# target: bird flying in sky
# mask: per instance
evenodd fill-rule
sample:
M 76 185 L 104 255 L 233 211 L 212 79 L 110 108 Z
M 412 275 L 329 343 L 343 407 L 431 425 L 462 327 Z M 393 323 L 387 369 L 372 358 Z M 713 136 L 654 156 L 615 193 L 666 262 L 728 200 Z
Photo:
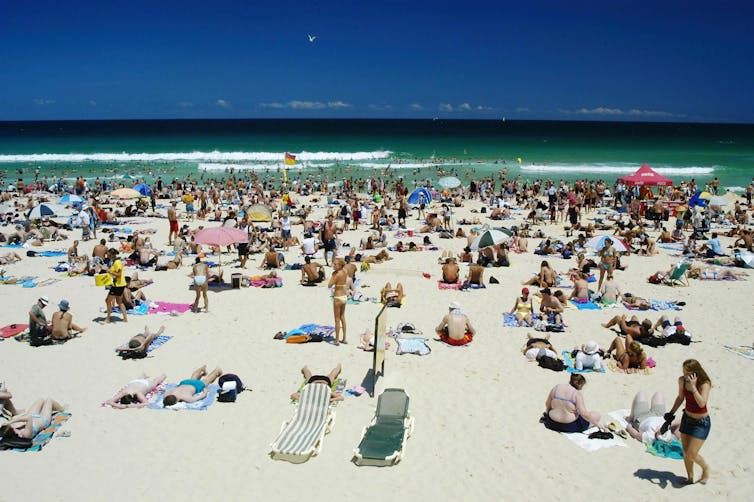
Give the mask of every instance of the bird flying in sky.
M 309 42 L 313 43 L 316 40 L 317 36 L 309 35 L 308 34 L 308 38 Z

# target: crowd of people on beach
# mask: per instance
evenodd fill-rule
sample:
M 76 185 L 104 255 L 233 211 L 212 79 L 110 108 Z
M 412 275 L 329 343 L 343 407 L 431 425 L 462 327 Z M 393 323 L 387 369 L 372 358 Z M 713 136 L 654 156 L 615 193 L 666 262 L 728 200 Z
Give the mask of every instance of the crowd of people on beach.
M 567 307 L 596 303 L 648 311 L 652 302 L 624 291 L 615 273 L 626 269 L 620 260 L 631 254 L 654 257 L 664 245 L 678 246 L 686 260 L 702 263 L 687 269 L 701 279 L 746 279 L 747 273 L 729 267 L 744 265 L 741 253 L 752 251 L 751 192 L 746 203 L 736 200 L 731 212 L 700 203 L 687 206 L 699 188 L 693 180 L 652 193 L 645 188 L 582 179 L 575 183 L 486 178 L 455 189 L 436 189 L 428 182 L 416 199 L 402 181 L 346 179 L 336 192 L 309 178 L 279 184 L 250 175 L 213 180 L 156 180 L 147 196 L 134 203 L 107 205 L 106 182 L 76 183 L 73 191 L 86 199 L 68 225 L 59 226 L 52 218 L 33 222 L 23 217 L 35 197 L 24 198 L 3 192 L 3 200 L 12 205 L 3 217 L 11 232 L 0 232 L 0 241 L 28 250 L 82 232 L 66 252 L 64 266 L 69 276 L 93 276 L 106 287 L 103 322 L 129 321 L 128 310 L 149 301 L 143 288 L 159 278 L 158 272 L 190 266 L 192 312 L 209 311 L 208 291 L 211 285 L 229 285 L 221 267 L 207 258 L 229 252 L 237 254 L 238 286 L 260 282 L 266 286 L 279 284 L 282 269 L 301 270 L 298 285 L 323 290 L 332 297 L 333 345 L 348 344 L 347 304 L 363 296 L 357 274 L 393 259 L 397 253 L 428 250 L 439 251 L 438 288 L 482 289 L 498 280 L 491 275 L 497 267 L 515 267 L 517 255 L 529 252 L 530 240 L 540 240 L 533 252 L 544 257 L 507 313 L 512 323 L 545 333 L 564 332 Z M 635 394 L 626 432 L 640 441 L 671 440 L 675 433 L 682 444 L 688 483 L 694 481 L 693 464 L 703 468 L 699 482 L 707 482 L 710 470 L 699 451 L 711 429 L 707 403 L 713 383 L 698 360 L 683 361 L 677 397 L 668 411 L 661 395 Z M 670 343 L 690 344 L 692 335 L 679 317 L 660 316 L 656 321 L 618 314 L 601 326 L 616 331 L 611 344 L 603 349 L 592 339 L 573 350 L 573 369 L 599 371 L 610 362 L 622 372 L 645 371 L 651 364 L 646 350 Z M 579 372 L 549 391 L 542 420 L 547 428 L 568 434 L 594 428 L 607 432 L 599 413 L 587 409 L 582 392 L 587 379 Z M 43 295 L 29 308 L 29 341 L 35 347 L 79 336 L 88 330 L 74 322 L 69 300 L 60 299 L 49 323 L 45 311 L 51 300 Z M 49 424 L 52 414 L 63 409 L 54 399 L 39 400 L 22 412 L 13 405 L 11 392 L 2 388 L 0 402 L 8 418 L 0 434 L 28 438 Z M 477 335 L 469 312 L 452 300 L 434 330 L 440 342 L 452 346 L 469 345 Z M 223 371 L 202 366 L 162 397 L 164 406 L 204 399 L 208 385 L 216 381 Z M 132 380 L 107 402 L 116 409 L 147 406 L 147 394 L 166 379 L 162 376 Z M 556 371 L 566 366 L 549 335 L 528 338 L 522 351 L 527 359 Z M 163 206 L 168 232 L 168 247 L 152 244 L 149 229 L 122 230 L 118 220 L 144 215 L 158 217 L 158 206 Z M 227 247 L 196 240 L 203 228 L 227 227 L 239 230 L 242 236 Z M 122 352 L 142 358 L 151 342 L 163 332 L 146 330 L 130 339 Z M 386 282 L 377 302 L 400 309 L 406 295 L 403 284 Z M 493 229 L 483 223 L 516 219 L 517 225 L 505 229 L 507 237 L 480 247 L 479 237 Z M 460 239 L 463 251 L 458 253 L 436 246 L 437 239 Z M 559 274 L 549 257 L 572 259 L 569 271 Z M 454 209 L 472 206 L 473 220 L 454 220 Z M 678 204 L 672 233 L 666 229 L 669 201 Z M 6 267 L 27 258 L 10 250 L 0 258 Z M 256 274 L 244 276 L 250 257 L 260 255 Z M 724 248 L 716 227 L 727 228 L 730 248 Z M 415 242 L 408 221 L 415 216 L 421 243 Z M 356 242 L 347 242 L 346 232 L 359 229 L 364 236 Z M 314 203 L 328 207 L 320 219 L 315 218 Z M 257 205 L 266 210 L 260 219 L 249 216 Z M 141 279 L 136 270 L 152 272 L 152 279 Z M 598 244 L 591 243 L 598 231 L 607 232 Z M 685 409 L 679 421 L 674 415 L 683 403 Z M 91 253 L 79 248 L 92 239 Z M 555 236 L 558 226 L 564 226 L 565 235 Z M 716 194 L 718 183 L 706 187 Z M 572 292 L 563 292 L 570 279 Z M 673 276 L 674 268 L 659 275 Z M 297 202 L 306 195 L 309 205 Z M 469 265 L 465 274 L 458 263 Z

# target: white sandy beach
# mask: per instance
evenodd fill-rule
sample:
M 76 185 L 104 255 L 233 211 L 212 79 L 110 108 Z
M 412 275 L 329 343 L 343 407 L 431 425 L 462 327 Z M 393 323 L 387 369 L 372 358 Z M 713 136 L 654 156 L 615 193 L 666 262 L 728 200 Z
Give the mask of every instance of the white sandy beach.
M 371 366 L 372 354 L 358 349 L 358 334 L 373 327 L 379 304 L 347 305 L 348 345 L 317 343 L 294 345 L 273 339 L 273 334 L 308 323 L 332 324 L 331 298 L 326 286 L 301 287 L 297 270 L 281 271 L 285 286 L 275 289 L 246 288 L 210 293 L 210 312 L 197 314 L 129 316 L 129 323 L 98 324 L 106 293 L 87 276 L 68 278 L 52 270 L 59 258 L 31 257 L 5 267 L 9 274 L 61 278 L 56 284 L 31 288 L 0 284 L 2 311 L 0 325 L 27 322 L 29 309 L 39 296 L 49 296 L 48 320 L 61 299 L 68 298 L 75 321 L 89 329 L 80 337 L 62 345 L 34 348 L 10 338 L 0 342 L 0 381 L 5 381 L 20 409 L 41 397 L 52 397 L 66 404 L 73 417 L 60 428 L 71 437 L 56 437 L 39 453 L 0 452 L 0 501 L 43 500 L 309 500 L 535 500 L 583 497 L 608 500 L 659 500 L 748 499 L 754 489 L 754 456 L 750 451 L 749 419 L 754 413 L 750 389 L 754 362 L 724 350 L 722 346 L 754 343 L 752 307 L 753 277 L 744 281 L 691 281 L 690 288 L 648 284 L 646 277 L 682 259 L 663 248 L 654 258 L 632 255 L 621 259 L 628 269 L 615 275 L 623 290 L 643 297 L 687 302 L 682 312 L 639 312 L 654 321 L 662 314 L 680 315 L 696 343 L 645 349 L 658 365 L 649 375 L 587 374 L 586 406 L 603 414 L 629 407 L 636 391 L 663 392 L 669 406 L 676 394 L 683 359 L 698 358 L 714 382 L 709 402 L 712 431 L 701 452 L 713 470 L 709 484 L 674 488 L 685 476 L 683 462 L 651 456 L 638 441 L 589 453 L 538 422 L 549 390 L 569 376 L 543 369 L 520 354 L 529 329 L 503 327 L 502 313 L 509 311 L 525 279 L 538 269 L 542 256 L 511 253 L 511 268 L 488 268 L 484 277 L 495 276 L 501 283 L 474 292 L 442 291 L 437 288 L 439 251 L 391 253 L 393 260 L 359 273 L 366 296 L 375 297 L 386 281 L 403 283 L 408 298 L 401 309 L 388 309 L 388 326 L 410 321 L 428 337 L 433 352 L 428 356 L 396 355 L 394 340 L 387 354 L 385 375 L 377 381 L 377 394 L 389 386 L 407 389 L 416 423 L 402 463 L 388 468 L 356 467 L 350 460 L 363 428 L 374 415 L 377 398 L 347 396 L 338 405 L 334 430 L 326 436 L 321 454 L 300 465 L 269 459 L 270 444 L 295 410 L 288 396 L 300 386 L 302 365 L 322 374 L 340 362 L 349 388 L 361 384 Z M 235 404 L 215 403 L 205 411 L 112 410 L 99 405 L 128 381 L 142 374 L 167 374 L 169 383 L 188 378 L 194 368 L 203 364 L 238 374 L 253 391 L 242 393 Z M 622 307 L 597 311 L 565 310 L 566 333 L 552 333 L 552 343 L 561 352 L 593 339 L 606 349 L 615 334 L 599 325 L 616 314 L 630 313 Z M 433 331 L 452 300 L 460 302 L 478 333 L 469 347 L 455 349 L 437 342 Z M 150 300 L 192 303 L 194 295 L 188 288 L 189 258 L 181 269 L 138 274 L 156 281 L 144 290 Z M 163 323 L 172 339 L 145 359 L 122 361 L 113 350 L 146 326 L 155 331 Z M 167 219 L 142 219 L 131 228 L 158 228 L 151 241 L 167 250 Z M 434 244 L 458 253 L 466 239 L 444 240 L 431 236 Z M 346 232 L 340 239 L 356 246 L 368 227 Z M 566 272 L 576 261 L 547 257 L 558 272 Z M 564 238 L 563 225 L 540 225 L 549 236 Z M 455 210 L 454 218 L 471 217 L 477 201 Z M 226 281 L 235 270 L 232 255 L 224 255 Z M 46 244 L 41 250 L 68 249 L 70 240 Z M 304 262 L 296 249 L 285 254 L 287 263 Z M 261 256 L 252 255 L 246 267 L 255 275 Z M 79 245 L 79 251 L 90 255 L 95 239 Z M 325 208 L 317 208 L 313 219 L 321 219 Z M 301 237 L 301 226 L 293 226 L 293 234 Z M 530 239 L 532 251 L 540 239 Z

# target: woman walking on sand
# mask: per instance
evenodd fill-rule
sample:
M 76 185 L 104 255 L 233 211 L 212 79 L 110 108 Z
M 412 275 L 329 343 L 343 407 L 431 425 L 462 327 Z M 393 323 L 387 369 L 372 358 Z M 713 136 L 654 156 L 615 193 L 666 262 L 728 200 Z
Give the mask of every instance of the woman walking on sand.
M 670 420 L 681 403 L 685 401 L 685 407 L 680 427 L 681 440 L 683 447 L 683 457 L 687 475 L 687 484 L 693 483 L 693 464 L 697 463 L 702 469 L 702 475 L 698 482 L 705 484 L 709 478 L 709 467 L 703 458 L 699 455 L 699 451 L 708 436 L 711 426 L 710 419 L 707 408 L 707 403 L 711 387 L 711 381 L 699 362 L 693 358 L 683 362 L 683 374 L 678 380 L 678 395 L 669 413 L 665 415 L 666 420 Z

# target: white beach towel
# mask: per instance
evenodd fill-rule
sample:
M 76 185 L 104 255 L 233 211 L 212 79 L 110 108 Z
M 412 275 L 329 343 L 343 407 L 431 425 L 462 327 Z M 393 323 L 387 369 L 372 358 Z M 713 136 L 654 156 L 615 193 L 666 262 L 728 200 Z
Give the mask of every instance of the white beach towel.
M 599 430 L 595 426 L 582 433 L 560 433 L 564 436 L 583 449 L 589 452 L 593 452 L 598 450 L 615 446 L 627 447 L 624 441 L 620 438 L 614 435 L 612 439 L 607 440 L 599 439 L 589 439 L 588 435 Z

